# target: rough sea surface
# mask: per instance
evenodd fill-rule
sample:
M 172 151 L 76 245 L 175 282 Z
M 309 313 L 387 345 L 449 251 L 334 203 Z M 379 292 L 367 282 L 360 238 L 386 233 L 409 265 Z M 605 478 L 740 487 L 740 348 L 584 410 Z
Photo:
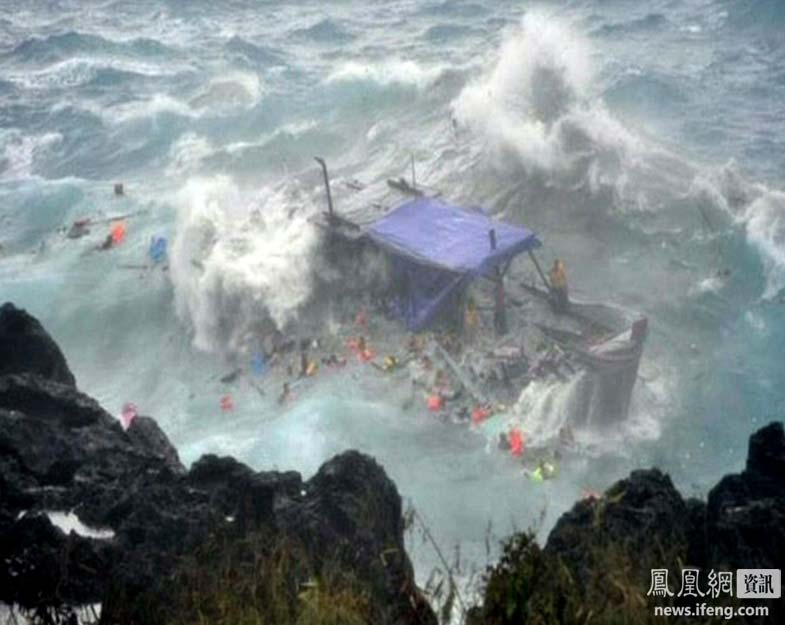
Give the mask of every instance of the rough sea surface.
M 785 413 L 785 35 L 785 4 L 778 0 L 601 0 L 546 3 L 406 0 L 371 2 L 38 1 L 22 2 L 0 2 L 0 300 L 10 300 L 37 316 L 61 345 L 81 388 L 117 414 L 128 400 L 157 419 L 189 463 L 205 452 L 234 455 L 256 468 L 298 469 L 308 476 L 328 457 L 351 446 L 377 456 L 449 554 L 459 543 L 465 560 L 482 565 L 486 560 L 486 536 L 536 524 L 543 532 L 586 489 L 601 490 L 633 468 L 656 465 L 669 472 L 685 494 L 700 494 L 723 473 L 739 469 L 746 454 L 741 444 L 755 427 Z M 290 333 L 313 306 L 313 288 L 321 274 L 320 238 L 307 219 L 323 208 L 324 196 L 313 155 L 328 159 L 336 184 L 408 175 L 413 154 L 418 180 L 441 189 L 450 200 L 485 206 L 498 216 L 534 229 L 544 242 L 543 261 L 564 258 L 573 291 L 645 312 L 652 327 L 629 421 L 616 429 L 579 434 L 586 452 L 564 463 L 558 480 L 531 484 L 510 457 L 490 451 L 483 437 L 405 406 L 406 393 L 369 368 L 353 365 L 302 387 L 282 410 L 271 388 L 263 396 L 244 379 L 228 386 L 219 379 L 235 367 L 226 354 L 239 350 L 262 318 Z M 60 230 L 83 216 L 95 219 L 129 213 L 126 240 L 111 252 L 95 252 L 111 224 L 96 224 L 87 238 L 68 240 Z M 522 401 L 532 423 L 563 407 L 549 389 L 532 389 Z M 169 239 L 170 271 L 140 269 L 153 236 Z M 437 559 L 430 546 L 413 540 L 414 559 L 423 580 Z M 323 333 L 335 332 L 343 319 L 325 315 Z M 235 410 L 221 411 L 220 398 L 229 392 Z M 125 183 L 125 198 L 112 196 L 116 181 Z M 522 260 L 516 277 L 530 272 Z

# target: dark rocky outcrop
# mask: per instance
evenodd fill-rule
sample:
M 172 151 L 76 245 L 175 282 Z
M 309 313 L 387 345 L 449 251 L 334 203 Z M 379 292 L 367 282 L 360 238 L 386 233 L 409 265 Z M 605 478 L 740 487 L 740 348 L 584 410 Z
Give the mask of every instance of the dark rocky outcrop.
M 62 353 L 34 318 L 8 304 L 0 312 L 0 346 L 13 348 L 0 350 L 0 601 L 35 610 L 79 604 L 103 603 L 103 620 L 110 622 L 177 622 L 175 616 L 166 612 L 174 589 L 173 578 L 183 575 L 183 564 L 191 554 L 205 552 L 205 546 L 221 541 L 219 553 L 234 551 L 240 554 L 231 580 L 254 561 L 254 545 L 295 544 L 303 562 L 303 575 L 316 576 L 328 566 L 357 581 L 358 592 L 377 623 L 434 623 L 433 614 L 414 585 L 412 568 L 404 549 L 400 495 L 384 471 L 371 457 L 349 451 L 328 462 L 306 483 L 296 472 L 257 472 L 231 458 L 204 456 L 186 471 L 167 437 L 150 417 L 137 417 L 127 432 L 98 403 L 77 390 Z M 50 521 L 49 511 L 73 512 L 82 524 L 112 532 L 102 537 L 64 532 Z M 304 578 L 289 579 L 295 602 Z
M 75 379 L 67 365 L 65 358 L 57 345 L 36 319 L 9 302 L 0 307 L 0 375 L 11 373 L 33 373 L 50 380 L 74 387 Z
M 706 508 L 705 542 L 703 551 L 695 551 L 695 558 L 703 566 L 714 565 L 729 569 L 744 568 L 781 568 L 785 561 L 785 436 L 782 423 L 775 422 L 761 429 L 750 437 L 748 456 L 745 470 L 741 474 L 725 476 L 709 493 Z
M 471 623 L 501 624 L 526 622 L 541 623 L 585 623 L 590 610 L 594 622 L 658 623 L 663 617 L 654 615 L 654 605 L 691 606 L 701 602 L 729 607 L 764 605 L 770 609 L 768 616 L 736 616 L 735 621 L 751 623 L 780 623 L 785 616 L 780 599 L 745 603 L 732 597 L 714 598 L 678 597 L 683 567 L 700 568 L 700 583 L 705 592 L 710 571 L 735 571 L 739 568 L 781 569 L 785 559 L 785 434 L 782 423 L 774 422 L 754 433 L 750 439 L 746 468 L 742 473 L 726 476 L 711 490 L 705 503 L 696 499 L 684 500 L 667 475 L 656 469 L 636 471 L 607 490 L 602 497 L 582 500 L 560 518 L 549 535 L 545 548 L 540 548 L 530 535 L 520 534 L 510 538 L 500 563 L 488 570 L 483 606 L 472 611 Z M 667 568 L 671 574 L 669 585 L 675 596 L 662 599 L 648 597 L 652 568 Z M 684 623 L 717 622 L 711 619 L 691 617 L 669 619 Z

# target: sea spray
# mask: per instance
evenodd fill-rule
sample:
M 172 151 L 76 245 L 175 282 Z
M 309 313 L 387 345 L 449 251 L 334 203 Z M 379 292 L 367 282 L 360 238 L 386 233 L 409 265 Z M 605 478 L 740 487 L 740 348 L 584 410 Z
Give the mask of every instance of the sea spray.
M 557 439 L 560 430 L 567 425 L 573 425 L 570 419 L 572 410 L 575 406 L 576 389 L 580 386 L 581 382 L 577 375 L 569 384 L 565 384 L 560 381 L 536 380 L 525 387 L 513 409 L 513 413 L 521 419 L 526 436 L 536 445 L 547 444 Z
M 769 299 L 777 296 L 785 287 L 785 192 L 767 190 L 748 205 L 740 216 L 745 225 L 746 235 L 749 242 L 760 254 L 766 280 L 766 286 L 762 297 Z
M 307 302 L 313 285 L 311 260 L 316 250 L 319 238 L 315 227 L 307 220 L 315 209 L 297 188 L 284 185 L 278 189 L 265 189 L 254 195 L 245 194 L 227 177 L 191 180 L 181 192 L 177 231 L 173 244 L 171 270 L 179 316 L 192 326 L 195 345 L 201 349 L 221 352 L 239 350 L 248 333 L 282 330 L 296 318 L 298 309 Z
M 785 193 L 769 187 L 762 183 L 754 183 L 745 176 L 735 161 L 731 160 L 721 167 L 709 169 L 695 176 L 688 193 L 690 198 L 699 205 L 706 229 L 713 235 L 733 228 L 742 233 L 748 245 L 758 254 L 763 271 L 765 285 L 761 296 L 765 299 L 776 298 L 785 286 Z
M 481 140 L 496 165 L 503 169 L 521 169 L 530 174 L 544 173 L 563 187 L 583 186 L 596 194 L 606 188 L 612 189 L 620 198 L 619 204 L 641 205 L 641 196 L 627 194 L 631 168 L 636 165 L 639 153 L 646 149 L 645 142 L 630 131 L 609 112 L 594 92 L 594 69 L 591 62 L 591 47 L 579 32 L 561 19 L 541 10 L 533 10 L 526 13 L 520 24 L 507 33 L 491 69 L 467 84 L 452 104 L 453 114 L 457 124 L 468 129 Z
M 524 164 L 551 169 L 558 166 L 561 161 L 558 139 L 554 134 L 556 122 L 573 108 L 583 94 L 590 77 L 587 49 L 583 41 L 564 24 L 541 12 L 528 12 L 518 27 L 508 32 L 491 71 L 482 75 L 467 85 L 453 104 L 458 122 L 469 126 L 497 147 L 507 147 L 516 151 Z
M 25 179 L 35 175 L 35 168 L 36 160 L 44 153 L 50 150 L 62 142 L 63 138 L 62 134 L 55 132 L 49 132 L 39 135 L 23 135 L 15 130 L 5 130 L 0 133 L 0 146 L 4 152 L 0 160 L 0 179 L 4 181 Z

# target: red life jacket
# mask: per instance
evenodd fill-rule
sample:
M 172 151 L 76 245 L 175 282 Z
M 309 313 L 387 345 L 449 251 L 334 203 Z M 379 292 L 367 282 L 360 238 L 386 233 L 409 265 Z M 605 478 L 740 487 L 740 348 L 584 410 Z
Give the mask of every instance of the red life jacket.
M 519 429 L 515 428 L 510 431 L 508 438 L 510 445 L 510 453 L 514 456 L 521 456 L 523 452 L 524 446 L 524 439 L 523 435 Z
M 443 407 L 443 398 L 439 395 L 432 395 L 427 398 L 427 406 L 429 410 L 435 412 L 441 410 Z
M 480 424 L 490 416 L 491 412 L 487 407 L 483 406 L 479 406 L 474 408 L 471 415 L 472 421 L 475 424 Z

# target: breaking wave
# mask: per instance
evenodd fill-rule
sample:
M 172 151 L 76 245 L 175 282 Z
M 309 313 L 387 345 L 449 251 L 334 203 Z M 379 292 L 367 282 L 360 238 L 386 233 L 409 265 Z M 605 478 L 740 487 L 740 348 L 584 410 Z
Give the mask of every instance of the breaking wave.
M 311 293 L 313 281 L 311 266 L 318 244 L 318 233 L 307 219 L 316 211 L 305 195 L 291 183 L 276 189 L 265 189 L 252 196 L 243 193 L 228 177 L 191 180 L 180 193 L 176 235 L 172 247 L 171 270 L 178 314 L 193 327 L 193 343 L 200 349 L 222 353 L 241 350 L 250 336 L 275 329 L 284 330 L 306 303 Z
M 731 161 L 724 166 L 697 177 L 690 192 L 694 198 L 713 208 L 715 215 L 742 229 L 747 242 L 760 258 L 765 280 L 763 299 L 775 298 L 785 287 L 785 192 L 771 189 L 764 184 L 751 182 L 741 173 L 735 162 Z
M 432 84 L 443 75 L 445 68 L 441 66 L 434 66 L 426 67 L 413 61 L 396 59 L 391 59 L 386 61 L 374 62 L 363 62 L 351 61 L 344 63 L 330 73 L 325 80 L 328 83 L 357 82 L 371 82 L 383 86 L 399 85 L 415 87 L 421 89 L 425 88 Z
M 761 257 L 766 279 L 766 285 L 763 297 L 768 299 L 777 296 L 785 287 L 785 192 L 767 190 L 748 205 L 740 217 L 745 225 L 747 240 L 757 250 Z
M 534 381 L 525 387 L 514 407 L 514 413 L 521 418 L 528 437 L 537 444 L 547 443 L 556 439 L 561 428 L 569 423 L 574 406 L 575 388 L 581 382 L 576 379 L 571 381 L 567 387 L 560 382 Z
M 13 83 L 25 89 L 37 90 L 56 89 L 70 89 L 82 86 L 112 82 L 112 76 L 121 73 L 127 77 L 150 78 L 161 78 L 172 75 L 174 69 L 143 61 L 73 57 L 53 64 L 41 69 L 15 69 L 6 72 L 6 77 Z
M 168 171 L 170 175 L 180 177 L 187 176 L 196 172 L 202 174 L 217 171 L 231 171 L 237 174 L 248 173 L 258 176 L 258 168 L 274 160 L 280 161 L 284 175 L 288 170 L 286 159 L 281 159 L 281 154 L 293 152 L 295 147 L 305 144 L 311 146 L 315 136 L 320 130 L 316 120 L 309 119 L 282 125 L 269 133 L 265 133 L 256 138 L 238 141 L 221 145 L 216 145 L 205 137 L 192 132 L 188 132 L 180 136 L 170 149 Z
M 163 114 L 168 114 L 192 118 L 197 116 L 196 112 L 186 103 L 166 94 L 158 93 L 147 99 L 132 100 L 107 109 L 96 105 L 82 105 L 89 111 L 101 117 L 106 121 L 115 124 L 120 124 L 147 118 L 154 118 Z
M 109 123 L 120 124 L 145 119 L 153 119 L 163 113 L 191 119 L 206 117 L 223 117 L 250 109 L 257 105 L 262 98 L 264 91 L 261 80 L 256 74 L 248 72 L 232 72 L 225 76 L 211 80 L 195 95 L 187 100 L 164 93 L 156 93 L 150 97 L 131 100 L 112 107 L 103 107 L 96 104 L 82 103 L 83 108 L 101 117 Z
M 257 73 L 235 71 L 223 76 L 213 78 L 199 94 L 190 100 L 189 105 L 198 112 L 214 115 L 224 115 L 254 107 L 262 98 L 264 91 L 261 79 Z
M 62 141 L 63 137 L 60 133 L 50 132 L 39 135 L 23 135 L 17 131 L 2 133 L 6 136 L 0 135 L 0 141 L 3 146 L 3 155 L 0 161 L 0 178 L 4 180 L 23 179 L 33 176 L 35 172 L 35 161 L 41 154 Z
M 568 183 L 588 186 L 593 193 L 605 186 L 623 194 L 632 167 L 643 148 L 643 142 L 611 115 L 600 100 L 593 95 L 593 69 L 589 60 L 591 50 L 584 38 L 567 24 L 542 11 L 529 11 L 518 27 L 510 31 L 502 44 L 492 70 L 466 86 L 452 104 L 453 113 L 458 124 L 467 127 L 482 139 L 491 152 L 500 157 L 497 161 L 507 167 L 511 160 L 529 172 L 545 172 Z

